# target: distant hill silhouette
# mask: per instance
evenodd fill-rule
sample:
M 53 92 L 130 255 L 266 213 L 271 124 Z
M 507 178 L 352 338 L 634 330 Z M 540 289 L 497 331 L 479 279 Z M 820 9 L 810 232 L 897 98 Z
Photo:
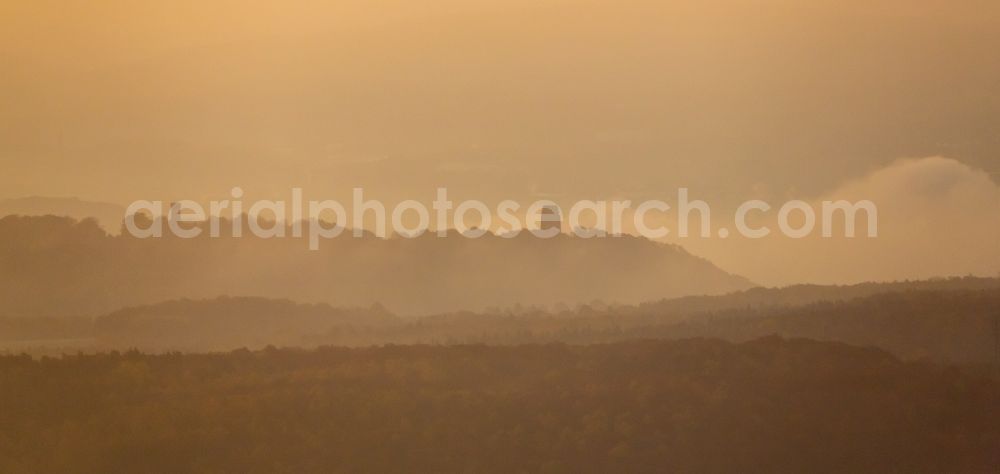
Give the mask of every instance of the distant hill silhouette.
M 33 216 L 43 216 L 50 215 L 64 217 L 69 217 L 79 220 L 87 218 L 94 218 L 105 231 L 113 234 L 119 232 L 121 222 L 126 212 L 125 208 L 116 204 L 87 201 L 76 198 L 48 197 L 32 196 L 28 197 L 9 199 L 0 199 L 0 217 L 12 215 Z
M 237 298 L 222 297 L 210 300 L 180 300 L 123 309 L 95 319 L 94 332 L 100 345 L 111 347 L 141 347 L 148 350 L 213 351 L 245 348 L 261 348 L 268 345 L 300 347 L 317 345 L 323 335 L 335 327 L 362 326 L 372 328 L 400 324 L 399 319 L 378 306 L 369 309 L 351 308 L 334 308 L 325 304 L 311 305 L 294 303 L 287 300 L 272 300 L 261 298 Z
M 803 284 L 774 288 L 756 287 L 724 295 L 706 296 L 691 296 L 665 299 L 643 303 L 628 311 L 638 314 L 655 314 L 661 317 L 674 317 L 678 319 L 684 319 L 690 315 L 729 310 L 750 309 L 774 309 L 799 306 L 817 303 L 836 303 L 886 293 L 922 291 L 935 292 L 962 290 L 966 291 L 995 290 L 1000 289 L 1000 278 L 991 278 L 968 276 L 906 281 L 884 282 L 868 282 L 850 285 L 827 285 Z
M 514 304 L 571 304 L 595 300 L 629 303 L 694 294 L 719 294 L 752 287 L 748 280 L 727 273 L 680 248 L 635 237 L 584 239 L 567 236 L 541 240 L 527 233 L 509 239 L 488 235 L 474 240 L 452 234 L 444 239 L 431 234 L 414 239 L 341 236 L 324 242 L 318 251 L 310 251 L 304 239 L 215 238 L 180 239 L 175 237 L 140 239 L 128 235 L 108 236 L 95 222 L 51 217 L 5 217 L 0 223 L 0 316 L 59 316 L 103 314 L 125 306 L 153 303 L 176 298 L 213 298 L 219 295 L 246 295 L 363 307 L 379 301 L 399 314 L 422 314 Z
M 763 291 L 774 296 L 773 304 L 742 304 L 748 296 L 762 293 L 756 290 L 700 299 L 701 305 L 678 306 L 690 297 L 634 306 L 582 305 L 574 309 L 552 310 L 517 306 L 500 311 L 447 313 L 414 318 L 396 317 L 383 308 L 335 308 L 325 304 L 299 304 L 286 300 L 222 297 L 203 300 L 179 300 L 121 309 L 95 319 L 83 318 L 0 318 L 0 346 L 16 351 L 18 347 L 49 347 L 39 353 L 51 353 L 83 344 L 92 349 L 136 347 L 148 351 L 220 351 L 268 346 L 311 347 L 326 344 L 352 346 L 429 343 L 462 343 L 511 344 L 562 342 L 578 344 L 604 343 L 643 338 L 671 339 L 709 336 L 738 342 L 773 334 L 878 347 L 905 359 L 926 359 L 963 364 L 998 364 L 996 324 L 1000 319 L 1000 279 L 963 278 L 950 280 L 836 287 L 801 286 Z M 807 299 L 805 294 L 845 297 L 841 298 Z M 27 341 L 12 347 L 3 345 L 4 341 Z M 849 297 L 863 288 L 865 295 Z M 801 302 L 794 304 L 779 304 L 781 300 Z

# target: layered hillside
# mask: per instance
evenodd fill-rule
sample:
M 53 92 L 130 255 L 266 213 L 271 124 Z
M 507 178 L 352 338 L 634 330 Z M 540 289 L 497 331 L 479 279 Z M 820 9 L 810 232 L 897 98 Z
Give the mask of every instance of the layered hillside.
M 565 235 L 543 240 L 524 233 L 512 239 L 489 235 L 475 239 L 452 234 L 444 238 L 429 234 L 414 239 L 341 236 L 324 242 L 318 251 L 309 250 L 305 239 L 217 238 L 182 239 L 174 237 L 140 239 L 127 235 L 109 236 L 93 222 L 50 217 L 7 217 L 0 220 L 0 316 L 44 316 L 97 315 L 131 305 L 148 304 L 176 298 L 213 298 L 220 295 L 246 295 L 345 306 L 369 306 L 377 302 L 400 314 L 420 314 L 521 304 L 574 304 L 595 300 L 626 303 L 697 294 L 719 294 L 747 288 L 752 284 L 676 247 L 634 237 L 584 239 Z

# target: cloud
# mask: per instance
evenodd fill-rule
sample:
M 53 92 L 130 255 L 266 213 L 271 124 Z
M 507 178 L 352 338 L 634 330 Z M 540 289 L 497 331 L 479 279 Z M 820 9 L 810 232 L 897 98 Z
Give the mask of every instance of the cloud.
M 911 211 L 926 207 L 948 210 L 952 213 L 966 214 L 968 210 L 995 213 L 1000 207 L 1000 189 L 985 171 L 972 168 L 956 160 L 942 157 L 929 157 L 918 159 L 903 159 L 873 173 L 863 179 L 846 184 L 831 194 L 835 196 L 866 196 L 882 200 L 893 209 Z
M 865 228 L 860 226 L 859 237 L 852 239 L 842 237 L 822 238 L 818 236 L 797 240 L 777 235 L 758 240 L 738 239 L 723 240 L 709 239 L 681 243 L 729 270 L 764 284 L 780 285 L 804 282 L 829 283 L 849 283 L 862 281 L 911 279 L 970 274 L 992 276 L 1000 274 L 1000 188 L 985 171 L 973 168 L 957 160 L 941 157 L 898 160 L 861 178 L 847 182 L 812 203 L 818 214 L 823 200 L 869 200 L 877 204 L 879 217 L 878 238 L 863 238 Z

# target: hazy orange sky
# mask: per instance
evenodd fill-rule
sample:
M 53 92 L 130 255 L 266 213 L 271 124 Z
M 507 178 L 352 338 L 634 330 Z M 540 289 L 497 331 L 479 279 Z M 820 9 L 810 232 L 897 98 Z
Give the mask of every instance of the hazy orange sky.
M 326 198 L 345 199 L 354 185 L 388 201 L 432 198 L 434 188 L 447 185 L 457 199 L 672 199 L 680 185 L 722 208 L 750 198 L 815 200 L 865 185 L 889 204 L 885 227 L 921 244 L 860 269 L 823 270 L 820 264 L 773 269 L 774 254 L 716 242 L 683 244 L 728 269 L 765 282 L 856 279 L 956 272 L 989 273 L 1000 261 L 990 241 L 1000 224 L 1000 199 L 994 203 L 1000 163 L 1000 5 L 994 1 L 774 1 L 672 2 L 650 1 L 379 1 L 305 2 L 17 2 L 0 4 L 0 198 L 30 195 L 71 196 L 125 204 L 135 199 L 217 199 L 239 185 L 251 196 L 281 197 L 294 185 Z M 959 191 L 927 208 L 911 186 L 886 194 L 886 182 L 911 182 L 922 173 L 947 176 Z M 943 245 L 965 246 L 964 254 L 921 269 L 905 266 L 914 254 Z M 952 226 L 964 226 L 967 241 L 937 235 L 942 212 Z M 892 228 L 923 220 L 933 224 L 920 237 Z M 884 251 L 837 250 L 830 253 L 867 259 Z

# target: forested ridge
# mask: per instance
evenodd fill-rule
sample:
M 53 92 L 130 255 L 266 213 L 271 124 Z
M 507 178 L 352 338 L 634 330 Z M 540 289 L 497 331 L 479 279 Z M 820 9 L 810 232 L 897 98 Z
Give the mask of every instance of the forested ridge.
M 489 234 L 475 239 L 429 233 L 417 238 L 378 238 L 368 233 L 353 238 L 349 232 L 325 241 L 317 251 L 309 250 L 306 237 L 265 239 L 249 236 L 236 238 L 224 230 L 219 238 L 211 238 L 207 229 L 196 239 L 170 237 L 139 239 L 127 234 L 109 236 L 92 218 L 79 221 L 64 217 L 7 216 L 0 221 L 0 316 L 29 317 L 95 316 L 126 307 L 183 298 L 204 299 L 228 294 L 290 299 L 305 302 L 324 302 L 341 306 L 370 306 L 378 301 L 397 312 L 415 315 L 510 304 L 551 304 L 561 301 L 576 303 L 596 299 L 636 303 L 658 298 L 694 294 L 719 294 L 752 287 L 747 279 L 729 274 L 678 246 L 630 236 L 587 240 L 564 235 L 541 240 L 526 232 L 512 239 Z
M 258 349 L 270 345 L 281 347 L 315 347 L 321 345 L 359 346 L 389 344 L 515 344 L 560 342 L 578 344 L 605 343 L 640 338 L 673 339 L 695 337 L 714 337 L 738 342 L 773 334 L 878 347 L 906 360 L 923 359 L 959 364 L 1000 365 L 1000 288 L 990 288 L 993 279 L 964 279 L 939 282 L 913 282 L 911 288 L 938 288 L 894 291 L 902 285 L 871 286 L 889 291 L 881 294 L 866 288 L 857 298 L 855 288 L 818 287 L 759 290 L 774 297 L 768 303 L 757 296 L 757 290 L 730 295 L 698 298 L 689 308 L 673 300 L 633 306 L 592 304 L 569 308 L 514 307 L 483 312 L 459 312 L 416 317 L 400 317 L 378 305 L 367 308 L 339 308 L 324 304 L 303 304 L 285 300 L 242 297 L 222 297 L 204 300 L 180 300 L 126 308 L 94 318 L 0 318 L 0 349 L 13 354 L 25 349 L 35 354 L 137 348 L 144 351 L 227 351 L 240 348 Z M 6 341 L 24 341 L 16 345 L 4 345 Z
M 605 345 L 439 346 L 242 350 L 229 353 L 146 355 L 134 352 L 42 358 L 0 356 L 0 472 L 615 472 L 991 472 L 998 464 L 1000 438 L 1000 386 L 996 380 L 926 363 L 905 363 L 877 349 L 772 337 L 736 344 L 714 340 L 632 341 Z

